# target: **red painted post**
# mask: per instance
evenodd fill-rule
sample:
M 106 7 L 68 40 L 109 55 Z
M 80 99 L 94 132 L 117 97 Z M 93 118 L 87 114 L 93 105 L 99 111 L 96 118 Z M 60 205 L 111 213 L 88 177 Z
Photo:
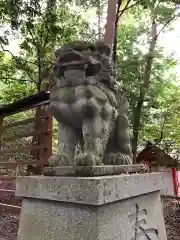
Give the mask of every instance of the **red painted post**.
M 110 45 L 112 49 L 113 46 L 115 30 L 116 13 L 117 6 L 118 0 L 108 0 L 107 18 L 105 29 L 104 41 L 105 43 Z
M 41 120 L 41 129 L 40 144 L 45 144 L 46 146 L 44 149 L 40 150 L 40 155 L 41 167 L 42 172 L 45 165 L 47 166 L 48 164 L 48 160 L 49 158 L 52 154 L 52 117 L 50 111 L 49 105 L 45 105 L 43 110 L 42 113 L 43 118 Z
M 51 113 L 50 109 L 50 105 L 46 105 L 45 107 L 45 111 L 47 115 L 46 131 L 46 135 L 45 133 L 46 139 L 46 143 L 48 147 L 47 149 L 45 162 L 43 163 L 46 165 L 48 164 L 48 160 L 52 155 L 52 132 L 53 122 Z
M 1 148 L 1 144 L 2 130 L 3 122 L 4 118 L 0 116 L 0 146 Z
M 179 185 L 178 181 L 178 177 L 176 168 L 172 168 L 172 177 L 173 179 L 174 193 L 176 197 L 178 194 L 178 185 Z

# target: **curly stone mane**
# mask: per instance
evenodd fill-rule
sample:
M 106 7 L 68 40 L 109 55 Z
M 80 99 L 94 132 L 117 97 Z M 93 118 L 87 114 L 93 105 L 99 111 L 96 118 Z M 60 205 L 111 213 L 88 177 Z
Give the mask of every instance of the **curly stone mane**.
M 52 113 L 59 123 L 59 142 L 58 155 L 53 158 L 55 165 L 91 165 L 112 164 L 128 164 L 132 162 L 131 146 L 130 142 L 129 127 L 128 121 L 124 110 L 124 103 L 121 92 L 116 81 L 116 75 L 111 62 L 111 50 L 109 46 L 100 41 L 93 43 L 82 41 L 77 41 L 66 44 L 55 52 L 56 62 L 53 68 L 54 77 L 54 82 L 50 96 Z M 82 151 L 75 155 L 75 149 L 79 143 Z

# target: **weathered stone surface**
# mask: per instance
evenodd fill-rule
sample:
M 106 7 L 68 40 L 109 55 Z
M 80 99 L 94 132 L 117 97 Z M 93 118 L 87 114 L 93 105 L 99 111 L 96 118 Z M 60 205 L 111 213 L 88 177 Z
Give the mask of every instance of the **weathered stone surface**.
M 167 240 L 166 235 L 160 200 L 158 192 L 154 192 L 147 195 L 140 196 L 126 201 L 121 201 L 113 203 L 113 204 L 95 207 L 84 205 L 77 205 L 70 203 L 58 203 L 46 201 L 42 202 L 33 199 L 23 200 L 23 207 L 21 216 L 18 240 L 63 240 L 135 240 L 139 239 L 146 240 L 144 239 L 157 240 Z M 139 223 L 145 233 L 137 228 L 137 238 L 135 235 L 136 227 Z M 138 224 L 136 222 L 136 215 L 138 216 Z M 140 212 L 136 213 L 138 207 Z M 150 238 L 145 237 L 146 233 Z
M 171 171 L 167 172 L 169 171 L 164 171 L 166 172 L 162 172 L 158 173 L 162 176 L 162 185 L 163 187 L 161 189 L 161 194 L 164 195 L 174 196 L 175 195 L 173 181 L 172 173 Z
M 142 172 L 142 165 L 140 164 L 134 165 L 136 164 L 132 165 L 113 165 L 93 166 L 74 166 L 54 167 L 45 167 L 44 170 L 44 175 L 47 176 L 85 176 L 83 177 L 96 176 L 115 175 L 123 174 L 136 173 Z
M 172 168 L 163 167 L 157 166 L 159 167 L 152 167 L 151 170 L 153 172 L 158 172 L 160 176 L 161 175 L 163 180 L 162 183 L 163 187 L 161 189 L 161 194 L 163 195 L 167 195 L 172 196 L 176 195 L 175 192 L 172 173 Z
M 105 164 L 110 165 L 119 165 L 132 164 L 132 153 L 129 127 L 125 97 L 115 77 L 115 72 L 112 66 L 110 55 L 111 50 L 109 46 L 102 42 L 91 43 L 83 41 L 77 41 L 65 44 L 62 48 L 56 51 L 56 62 L 53 70 L 54 76 L 53 85 L 50 91 L 51 112 L 58 122 L 59 128 L 59 143 L 57 155 L 50 158 L 49 162 L 49 166 L 73 166 L 77 165 L 82 166 L 93 166 Z
M 42 199 L 52 200 L 57 201 L 70 202 L 95 205 L 100 205 L 116 201 L 125 199 L 152 192 L 157 191 L 162 188 L 163 177 L 157 173 L 145 174 L 121 175 L 110 176 L 92 177 L 50 177 L 41 176 L 23 177 L 17 177 L 16 186 L 16 196 L 27 197 Z
M 18 240 L 167 240 L 159 191 L 161 178 L 158 177 L 158 174 L 148 174 L 138 175 L 125 176 L 97 177 L 90 178 L 58 177 L 49 178 L 47 177 L 41 177 L 19 178 L 17 184 L 17 195 L 22 195 L 26 197 L 23 201 L 19 227 Z

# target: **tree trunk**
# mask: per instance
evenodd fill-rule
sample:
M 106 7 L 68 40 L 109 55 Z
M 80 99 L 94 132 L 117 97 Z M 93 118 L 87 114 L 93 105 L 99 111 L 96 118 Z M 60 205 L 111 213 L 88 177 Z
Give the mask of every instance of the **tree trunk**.
M 152 19 L 151 33 L 151 37 L 149 49 L 148 53 L 146 57 L 145 69 L 144 74 L 144 80 L 141 87 L 138 101 L 137 102 L 137 106 L 134 108 L 133 113 L 133 132 L 132 149 L 133 153 L 134 163 L 136 162 L 136 156 L 138 141 L 139 133 L 140 129 L 140 125 L 141 113 L 143 105 L 145 98 L 145 94 L 149 87 L 153 60 L 154 54 L 154 50 L 156 45 L 157 39 L 157 25 L 155 21 L 155 18 Z
M 101 22 L 102 18 L 101 20 L 102 14 L 101 4 L 100 0 L 97 1 L 96 13 L 98 20 L 98 40 L 101 41 L 102 39 L 102 35 Z
M 113 56 L 112 57 L 114 65 L 114 67 L 116 63 L 117 49 L 117 36 L 118 26 L 120 10 L 122 3 L 122 2 L 123 1 L 119 0 L 118 3 L 116 14 L 115 27 L 114 31 L 114 35 L 113 50 L 113 54 L 112 52 Z
M 110 44 L 111 47 L 114 47 L 111 45 L 113 45 L 115 29 L 116 13 L 116 8 L 118 0 L 108 0 L 108 1 L 107 18 L 105 30 L 104 42 L 107 44 Z

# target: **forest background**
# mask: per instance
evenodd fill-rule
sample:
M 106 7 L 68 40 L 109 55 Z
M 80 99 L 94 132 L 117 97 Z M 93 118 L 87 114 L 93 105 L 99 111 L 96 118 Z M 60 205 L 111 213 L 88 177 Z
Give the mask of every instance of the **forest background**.
M 133 153 L 135 155 L 147 141 L 151 141 L 162 147 L 165 151 L 180 160 L 180 61 L 180 52 L 179 48 L 180 36 L 180 6 L 178 1 L 160 0 L 139 0 L 134 1 L 130 0 L 124 1 L 119 0 L 117 9 L 116 20 L 116 30 L 113 53 L 113 60 L 115 61 L 117 73 L 117 79 L 120 83 L 129 101 L 129 119 L 131 124 Z M 106 20 L 108 0 L 64 0 L 0 0 L 0 106 L 8 104 L 38 92 L 49 89 L 49 70 L 52 66 L 54 50 L 61 46 L 66 42 L 79 39 L 94 41 L 103 39 L 104 31 L 104 27 Z M 54 142 L 53 149 L 57 144 L 57 139 L 56 134 L 57 126 L 54 121 Z M 12 116 L 11 121 L 18 118 L 24 118 L 24 113 Z

